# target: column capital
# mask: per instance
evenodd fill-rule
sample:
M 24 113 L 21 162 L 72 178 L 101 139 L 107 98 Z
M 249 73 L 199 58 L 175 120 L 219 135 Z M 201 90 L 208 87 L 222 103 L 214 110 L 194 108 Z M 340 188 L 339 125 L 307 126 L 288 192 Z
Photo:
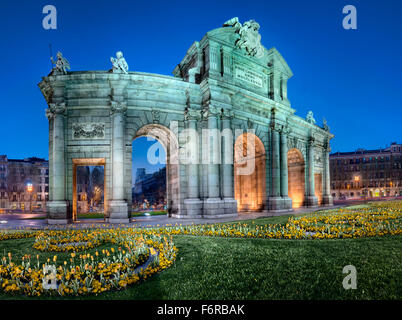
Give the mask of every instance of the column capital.
M 330 144 L 330 140 L 328 137 L 326 140 L 325 138 L 324 144 L 324 148 L 325 152 L 329 152 L 327 153 L 331 152 Z
M 199 120 L 201 117 L 201 111 L 194 108 L 188 107 L 187 107 L 184 112 L 184 118 L 186 121 L 193 120 Z
M 111 105 L 110 112 L 111 115 L 115 114 L 120 113 L 124 115 L 126 113 L 127 109 L 126 103 L 122 102 L 115 101 L 111 101 Z
M 316 145 L 315 142 L 315 138 L 311 136 L 308 140 L 308 146 L 310 147 L 314 147 Z
M 202 118 L 207 119 L 212 117 L 216 117 L 220 115 L 222 110 L 217 107 L 209 105 L 206 105 L 202 110 Z
M 221 112 L 221 119 L 225 120 L 229 120 L 233 119 L 234 115 L 234 112 L 230 109 L 222 109 Z
M 275 132 L 282 133 L 282 126 L 280 126 L 277 122 L 273 121 L 271 121 L 270 126 L 271 131 Z
M 288 124 L 280 126 L 280 129 L 279 129 L 282 136 L 283 136 L 287 137 L 292 131 L 290 127 L 289 128 Z
M 60 103 L 50 103 L 48 108 L 45 110 L 46 114 L 46 118 L 47 117 L 49 121 L 55 117 L 57 115 L 64 115 L 65 111 L 66 111 L 66 107 L 64 102 Z

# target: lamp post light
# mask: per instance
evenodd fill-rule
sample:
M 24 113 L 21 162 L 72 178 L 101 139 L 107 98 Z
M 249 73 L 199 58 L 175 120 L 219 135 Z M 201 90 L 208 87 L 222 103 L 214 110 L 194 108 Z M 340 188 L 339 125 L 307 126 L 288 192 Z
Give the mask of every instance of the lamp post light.
M 33 187 L 32 183 L 27 183 L 27 190 L 29 194 L 30 198 L 30 213 L 32 213 L 32 195 Z

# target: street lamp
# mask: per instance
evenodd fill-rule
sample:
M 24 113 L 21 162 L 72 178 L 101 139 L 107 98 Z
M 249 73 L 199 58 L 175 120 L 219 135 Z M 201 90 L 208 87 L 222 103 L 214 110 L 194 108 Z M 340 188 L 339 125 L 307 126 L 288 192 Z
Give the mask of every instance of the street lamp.
M 30 213 L 32 213 L 32 195 L 33 187 L 32 183 L 28 182 L 30 183 L 27 183 L 27 190 L 30 196 Z

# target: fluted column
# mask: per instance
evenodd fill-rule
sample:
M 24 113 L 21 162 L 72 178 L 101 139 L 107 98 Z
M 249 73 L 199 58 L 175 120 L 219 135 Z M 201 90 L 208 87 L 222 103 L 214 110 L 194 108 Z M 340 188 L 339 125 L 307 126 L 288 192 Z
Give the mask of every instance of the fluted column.
M 221 149 L 222 153 L 221 158 L 222 195 L 224 202 L 225 214 L 237 214 L 237 202 L 234 198 L 234 172 L 233 163 L 234 159 L 233 155 L 234 143 L 234 137 L 231 124 L 233 116 L 233 110 L 223 110 L 221 115 L 222 127 L 222 144 Z
M 324 181 L 323 200 L 323 204 L 326 205 L 333 205 L 333 199 L 331 194 L 330 185 L 330 172 L 329 155 L 331 150 L 329 145 L 329 141 L 327 141 L 325 146 L 324 149 Z
M 124 119 L 127 108 L 123 102 L 112 101 L 110 110 L 112 123 L 112 198 L 109 205 L 109 212 L 110 210 L 109 221 L 112 223 L 129 223 L 127 203 L 124 198 L 124 133 L 125 123 Z
M 112 166 L 112 171 L 113 175 L 112 182 L 113 187 L 112 194 L 112 200 L 124 200 L 124 115 L 126 108 L 124 104 L 115 103 L 112 109 L 112 124 L 113 128 L 112 141 L 112 157 L 113 161 Z
M 283 208 L 286 209 L 291 209 L 292 207 L 292 200 L 289 198 L 288 193 L 288 169 L 287 152 L 288 154 L 287 136 L 290 130 L 286 127 L 284 127 L 281 131 L 280 137 L 281 141 L 281 167 L 280 171 L 281 179 L 281 195 L 283 202 Z
M 53 122 L 54 126 L 53 127 L 53 201 L 65 201 L 65 156 L 64 152 L 65 147 L 64 130 L 64 115 L 65 107 L 60 105 L 55 108 L 55 110 Z
M 51 184 L 50 189 L 52 192 L 51 197 L 51 201 L 48 202 L 48 214 L 47 216 L 49 224 L 64 224 L 69 222 L 70 220 L 67 216 L 67 212 L 66 191 L 65 186 L 66 182 L 65 173 L 66 169 L 65 162 L 65 139 L 64 116 L 66 108 L 64 103 L 59 103 L 57 104 L 51 103 L 46 111 L 46 115 L 53 126 L 52 129 L 52 150 L 49 150 L 52 154 L 51 160 L 52 162 L 50 166 L 52 169 L 50 183 Z
M 197 128 L 197 122 L 200 118 L 200 111 L 191 108 L 187 108 L 184 117 L 187 127 L 186 147 L 187 149 L 187 197 L 184 201 L 184 208 L 183 213 L 187 216 L 191 217 L 202 216 L 202 202 L 200 199 L 199 168 L 199 140 Z
M 275 119 L 275 114 L 276 110 L 273 108 L 271 111 L 271 122 L 270 126 L 271 138 L 271 152 L 270 156 L 271 160 L 271 183 L 270 196 L 268 199 L 268 204 L 269 210 L 274 211 L 283 209 L 283 202 L 281 196 L 281 184 L 280 171 L 281 167 L 280 160 L 280 145 L 279 126 Z
M 234 195 L 233 186 L 233 134 L 231 128 L 231 120 L 234 114 L 229 110 L 225 110 L 222 114 L 222 149 L 221 147 L 222 155 L 222 162 L 221 166 L 222 170 L 222 180 L 223 178 L 222 187 L 223 187 L 222 194 L 223 198 L 229 198 L 233 199 Z
M 208 198 L 206 198 L 204 202 L 203 215 L 206 218 L 223 216 L 225 213 L 224 206 L 224 202 L 221 197 L 221 183 L 220 176 L 221 154 L 220 131 L 218 125 L 218 118 L 221 113 L 220 109 L 212 105 L 204 106 L 203 117 L 207 119 L 208 128 L 206 132 L 203 132 L 203 147 L 202 151 L 204 154 L 207 161 L 207 186 Z
M 307 202 L 308 206 L 312 207 L 318 205 L 318 200 L 316 196 L 315 195 L 315 191 L 314 170 L 314 158 L 315 154 L 314 149 L 314 138 L 310 137 L 308 146 L 308 191 Z
M 219 140 L 220 136 L 218 128 L 218 117 L 219 113 L 215 109 L 210 107 L 208 114 L 208 123 L 209 137 L 210 137 L 208 145 L 209 147 L 208 181 L 208 198 L 220 198 L 220 178 L 219 174 L 220 154 L 220 145 Z
M 198 145 L 197 128 L 196 126 L 197 120 L 193 118 L 187 120 L 188 124 L 189 133 L 191 136 L 190 140 L 189 151 L 191 155 L 189 160 L 188 169 L 188 177 L 187 193 L 187 197 L 193 199 L 199 199 L 199 188 L 198 165 Z
M 281 184 L 280 175 L 280 156 L 279 137 L 279 133 L 277 129 L 275 129 L 271 131 L 272 137 L 272 159 L 271 163 L 272 173 L 272 190 L 271 195 L 274 197 L 279 197 L 280 195 L 280 182 Z

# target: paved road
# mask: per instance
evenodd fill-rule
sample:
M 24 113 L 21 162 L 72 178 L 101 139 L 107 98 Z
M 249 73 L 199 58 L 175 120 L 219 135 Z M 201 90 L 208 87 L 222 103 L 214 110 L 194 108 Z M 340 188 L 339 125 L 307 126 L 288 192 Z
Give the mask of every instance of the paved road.
M 342 207 L 347 204 L 341 204 L 323 208 L 324 207 L 314 208 L 298 208 L 291 212 L 287 211 L 274 214 L 270 212 L 245 212 L 239 213 L 238 217 L 232 218 L 196 219 L 184 219 L 170 218 L 165 215 L 161 216 L 146 216 L 133 218 L 130 224 L 119 225 L 121 226 L 132 227 L 143 227 L 160 226 L 180 224 L 184 225 L 193 224 L 221 223 L 223 222 L 238 221 L 283 215 L 294 215 L 328 209 Z M 69 228 L 85 228 L 97 226 L 107 228 L 119 226 L 105 223 L 103 219 L 84 220 L 65 226 L 48 225 L 45 219 L 28 219 L 34 217 L 44 217 L 46 214 L 0 214 L 0 229 L 23 229 L 27 228 L 32 229 L 42 229 L 46 228 L 50 229 Z

